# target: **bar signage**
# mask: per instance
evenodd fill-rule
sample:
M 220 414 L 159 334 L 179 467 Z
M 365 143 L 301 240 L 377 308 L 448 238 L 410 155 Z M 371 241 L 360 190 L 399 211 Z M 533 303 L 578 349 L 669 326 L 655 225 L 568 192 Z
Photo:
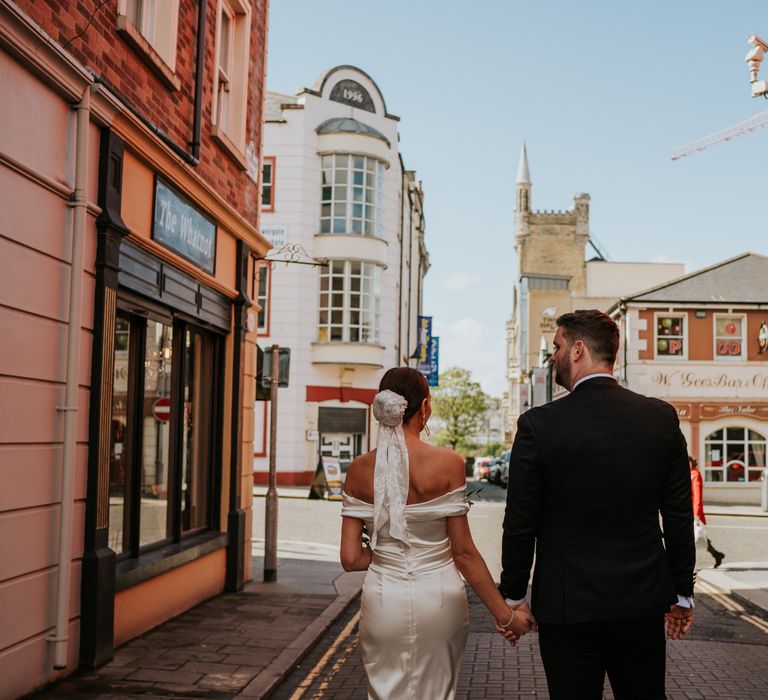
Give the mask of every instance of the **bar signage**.
M 177 253 L 210 274 L 214 274 L 216 242 L 216 225 L 168 185 L 156 177 L 155 186 L 154 217 L 152 235 L 155 240 Z

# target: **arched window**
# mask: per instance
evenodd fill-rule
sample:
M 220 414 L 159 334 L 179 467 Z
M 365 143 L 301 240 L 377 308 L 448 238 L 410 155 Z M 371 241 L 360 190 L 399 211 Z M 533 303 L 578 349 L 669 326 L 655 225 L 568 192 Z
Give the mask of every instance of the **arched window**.
M 706 482 L 757 482 L 766 464 L 766 438 L 761 434 L 746 427 L 727 427 L 713 432 L 705 438 L 705 455 L 704 474 Z

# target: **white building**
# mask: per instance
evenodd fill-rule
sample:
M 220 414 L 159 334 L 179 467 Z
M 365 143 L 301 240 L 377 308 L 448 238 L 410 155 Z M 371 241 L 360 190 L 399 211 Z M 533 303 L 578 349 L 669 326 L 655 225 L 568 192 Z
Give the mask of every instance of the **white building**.
M 291 348 L 290 386 L 279 391 L 277 467 L 278 484 L 309 484 L 321 455 L 337 457 L 342 465 L 373 446 L 370 406 L 385 368 L 407 364 L 416 349 L 416 324 L 422 301 L 422 281 L 429 265 L 424 239 L 423 193 L 413 171 L 405 170 L 398 148 L 398 117 L 389 113 L 377 84 L 366 74 L 353 66 L 340 66 L 325 72 L 311 89 L 304 89 L 294 96 L 271 93 L 266 94 L 263 160 L 262 232 L 275 246 L 269 258 L 283 258 L 286 245 L 299 257 L 295 263 L 272 263 L 260 281 L 260 346 L 265 349 L 274 343 Z M 257 483 L 266 482 L 268 469 L 268 403 L 256 402 L 254 476 Z M 326 268 L 303 265 L 308 259 L 328 259 Z

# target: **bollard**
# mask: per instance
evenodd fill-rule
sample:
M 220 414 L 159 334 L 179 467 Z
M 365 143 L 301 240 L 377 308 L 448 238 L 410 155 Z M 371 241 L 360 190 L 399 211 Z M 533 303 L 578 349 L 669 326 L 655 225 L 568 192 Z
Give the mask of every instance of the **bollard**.
M 762 475 L 761 502 L 761 508 L 763 512 L 768 512 L 768 466 L 763 471 Z

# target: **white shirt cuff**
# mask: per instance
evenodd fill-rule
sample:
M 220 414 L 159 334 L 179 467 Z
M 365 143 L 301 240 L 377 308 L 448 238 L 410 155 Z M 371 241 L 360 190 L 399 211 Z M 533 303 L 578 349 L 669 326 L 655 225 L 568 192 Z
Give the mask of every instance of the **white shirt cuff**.
M 505 598 L 505 603 L 508 605 L 512 606 L 516 606 L 526 602 L 526 598 L 516 600 Z
M 695 606 L 694 601 L 692 597 L 682 596 L 678 594 L 677 596 L 678 600 L 677 605 L 682 608 L 694 608 Z

